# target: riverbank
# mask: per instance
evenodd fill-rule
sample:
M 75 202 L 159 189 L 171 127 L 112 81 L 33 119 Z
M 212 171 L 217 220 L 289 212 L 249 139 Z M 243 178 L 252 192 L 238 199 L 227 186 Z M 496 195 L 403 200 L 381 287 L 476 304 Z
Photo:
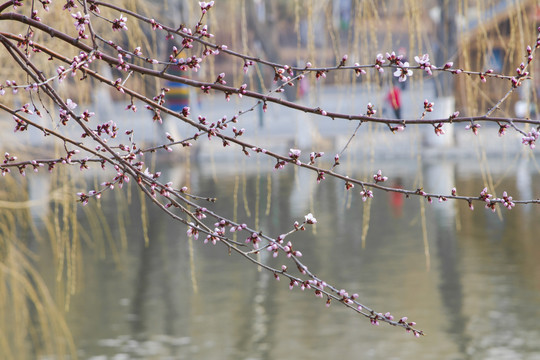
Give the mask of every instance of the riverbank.
M 477 137 L 462 124 L 444 125 L 445 135 L 437 136 L 432 125 L 407 126 L 405 130 L 393 133 L 386 125 L 362 124 L 355 133 L 359 122 L 340 119 L 331 120 L 323 116 L 308 114 L 270 103 L 267 111 L 263 113 L 260 105 L 238 117 L 237 129 L 245 128 L 242 141 L 281 153 L 287 153 L 290 148 L 298 148 L 308 152 L 315 151 L 338 153 L 347 146 L 347 152 L 384 159 L 409 157 L 419 153 L 425 158 L 468 158 L 479 153 L 492 157 L 499 157 L 531 150 L 521 144 L 521 135 L 511 129 L 502 137 L 498 137 L 498 125 L 483 123 Z M 140 146 L 154 146 L 168 142 L 166 132 L 170 133 L 176 141 L 194 136 L 194 128 L 171 117 L 165 117 L 162 125 L 152 120 L 152 113 L 139 104 L 137 113 L 126 109 L 127 104 L 113 101 L 106 91 L 97 90 L 94 95 L 94 103 L 100 106 L 79 106 L 80 110 L 88 108 L 96 112 L 92 120 L 97 124 L 114 121 L 122 131 L 117 138 L 109 140 L 110 144 L 129 143 L 125 130 L 133 130 L 134 141 Z M 298 103 L 310 107 L 319 107 L 325 111 L 352 114 L 362 114 L 366 112 L 368 102 L 374 104 L 378 116 L 392 117 L 393 113 L 385 101 L 385 89 L 366 84 L 356 84 L 348 87 L 331 86 L 312 88 Z M 233 97 L 228 103 L 221 95 L 197 95 L 191 92 L 191 117 L 196 118 L 200 115 L 207 118 L 209 124 L 225 117 L 230 118 L 253 107 L 256 103 L 254 99 Z M 31 129 L 27 132 L 13 134 L 14 122 L 7 116 L 0 123 L 0 142 L 4 151 L 15 151 L 19 149 L 34 156 L 54 153 L 53 136 L 44 136 L 39 130 Z M 402 89 L 402 114 L 404 119 L 417 119 L 422 115 L 424 98 L 434 102 L 434 111 L 425 118 L 444 118 L 454 112 L 453 99 L 437 99 L 431 82 Z M 203 160 L 210 156 L 224 161 L 236 159 L 236 151 L 224 151 L 220 140 L 207 141 L 206 137 L 201 137 L 194 148 L 198 159 Z M 50 118 L 40 118 L 33 116 L 33 120 L 73 138 L 91 144 L 81 138 L 82 131 L 73 122 L 64 127 Z M 223 132 L 232 135 L 231 126 Z

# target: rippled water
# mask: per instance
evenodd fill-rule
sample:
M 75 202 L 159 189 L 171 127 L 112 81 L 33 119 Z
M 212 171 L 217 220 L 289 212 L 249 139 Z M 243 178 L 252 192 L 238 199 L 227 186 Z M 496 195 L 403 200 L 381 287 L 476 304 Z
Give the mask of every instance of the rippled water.
M 235 204 L 239 218 L 273 236 L 282 233 L 310 211 L 319 221 L 315 229 L 294 234 L 294 246 L 303 252 L 305 262 L 320 278 L 360 295 L 360 300 L 381 312 L 389 311 L 397 317 L 408 316 L 428 335 L 418 339 L 400 329 L 385 325 L 373 326 L 364 318 L 338 304 L 325 308 L 324 301 L 298 289 L 289 290 L 287 282 L 279 282 L 235 254 L 229 255 L 223 246 L 204 245 L 201 241 L 188 242 L 185 226 L 175 223 L 146 202 L 149 244 L 145 246 L 138 193 L 124 191 L 122 196 L 105 196 L 101 203 L 102 219 L 79 215 L 82 243 L 81 274 L 66 317 L 81 359 L 326 359 L 330 358 L 373 359 L 540 359 L 540 207 L 528 206 L 502 212 L 502 218 L 479 205 L 471 212 L 465 204 L 428 204 L 423 200 L 376 192 L 371 207 L 369 232 L 362 242 L 364 205 L 357 189 L 346 192 L 342 183 L 328 179 L 318 186 L 312 174 L 287 169 L 269 174 L 254 166 L 236 171 L 226 164 L 215 164 L 205 168 L 177 166 L 164 173 L 164 177 L 181 183 L 188 179 L 195 193 L 218 197 L 215 210 L 233 214 Z M 464 194 L 478 193 L 484 187 L 481 173 L 451 162 L 428 163 L 418 170 L 416 160 L 382 164 L 393 177 L 389 181 L 407 188 L 417 188 L 421 175 L 425 189 L 446 192 L 454 185 Z M 540 193 L 540 177 L 532 166 L 505 174 L 503 166 L 499 173 L 503 180 L 497 186 L 498 193 L 506 190 L 517 198 Z M 50 245 L 42 242 L 36 244 L 40 255 L 37 265 L 53 292 L 57 289 Z M 428 242 L 423 242 L 421 202 L 425 205 Z M 126 223 L 127 247 L 122 246 L 122 233 L 119 223 Z M 264 263 L 279 265 L 279 261 L 262 254 Z M 237 183 L 238 191 L 235 202 L 233 189 Z

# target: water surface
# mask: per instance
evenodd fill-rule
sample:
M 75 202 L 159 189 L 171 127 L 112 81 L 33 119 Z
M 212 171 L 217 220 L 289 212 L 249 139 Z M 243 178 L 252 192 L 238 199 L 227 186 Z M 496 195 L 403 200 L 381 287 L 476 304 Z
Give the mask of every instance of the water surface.
M 326 308 L 323 300 L 299 289 L 289 290 L 287 281 L 275 281 L 272 274 L 262 271 L 236 254 L 228 255 L 226 247 L 188 240 L 185 226 L 165 216 L 146 200 L 148 242 L 146 246 L 141 216 L 141 200 L 135 190 L 122 189 L 120 195 L 106 194 L 99 205 L 91 204 L 84 210 L 78 206 L 82 253 L 76 293 L 70 297 L 69 310 L 65 316 L 81 359 L 325 359 L 331 358 L 392 359 L 540 359 L 540 276 L 539 207 L 529 206 L 502 211 L 502 218 L 478 204 L 473 212 L 464 204 L 433 202 L 378 192 L 371 203 L 369 229 L 366 238 L 362 239 L 365 206 L 356 188 L 346 193 L 342 182 L 328 179 L 318 186 L 313 174 L 287 169 L 267 173 L 262 160 L 247 166 L 215 163 L 206 167 L 170 165 L 163 177 L 181 183 L 189 182 L 195 193 L 218 197 L 214 210 L 236 215 L 240 219 L 274 237 L 290 229 L 293 222 L 311 211 L 319 221 L 315 228 L 294 234 L 293 244 L 304 253 L 303 260 L 319 277 L 337 286 L 360 294 L 360 300 L 380 312 L 389 311 L 397 317 L 406 316 L 428 335 L 418 339 L 402 330 L 385 325 L 373 326 L 364 318 L 338 304 Z M 415 159 L 397 162 L 379 163 L 393 175 L 388 182 L 408 188 L 418 187 L 420 175 L 426 190 L 448 192 L 454 184 L 463 193 L 474 194 L 484 188 L 481 173 L 452 162 L 426 163 L 419 169 Z M 50 244 L 29 239 L 39 254 L 36 265 L 61 307 L 65 283 L 56 283 L 56 267 Z M 505 190 L 517 197 L 540 193 L 539 175 L 528 167 L 520 175 L 514 170 L 497 185 L 497 192 Z M 426 207 L 427 244 L 423 238 L 421 206 Z M 263 252 L 262 261 L 279 267 L 281 259 L 273 259 Z M 104 214 L 96 217 L 88 216 L 93 212 Z M 352 173 L 361 178 L 369 174 Z

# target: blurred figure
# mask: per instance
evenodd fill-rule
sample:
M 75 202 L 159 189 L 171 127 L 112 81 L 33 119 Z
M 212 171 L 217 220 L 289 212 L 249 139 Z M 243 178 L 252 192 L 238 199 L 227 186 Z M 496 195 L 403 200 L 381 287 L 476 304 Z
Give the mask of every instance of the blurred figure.
M 402 217 L 403 214 L 404 196 L 402 193 L 396 192 L 391 192 L 390 195 L 390 203 L 392 211 L 394 218 L 398 218 Z M 399 177 L 395 179 L 395 183 L 391 186 L 394 188 L 399 189 L 403 189 L 401 177 L 400 179 Z
M 184 107 L 189 107 L 190 103 L 190 87 L 187 85 L 179 82 L 167 81 L 166 86 L 170 89 L 166 96 L 166 105 L 172 110 L 176 112 L 181 112 Z M 181 70 L 179 66 L 171 66 L 169 70 L 170 74 L 178 76 L 186 77 L 187 72 Z
M 398 86 L 392 85 L 387 95 L 387 100 L 389 104 L 392 108 L 394 110 L 395 116 L 397 119 L 401 119 L 401 91 Z

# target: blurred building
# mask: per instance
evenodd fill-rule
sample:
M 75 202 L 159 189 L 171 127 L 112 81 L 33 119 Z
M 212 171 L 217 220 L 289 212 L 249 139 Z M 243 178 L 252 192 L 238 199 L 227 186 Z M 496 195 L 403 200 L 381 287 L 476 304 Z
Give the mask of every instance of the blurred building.
M 458 20 L 459 35 L 458 45 L 459 49 L 457 63 L 460 68 L 484 71 L 491 69 L 495 73 L 511 75 L 516 75 L 516 70 L 521 63 L 527 63 L 526 48 L 529 44 L 534 48 L 540 23 L 540 6 L 537 0 L 502 0 L 484 3 L 485 7 L 479 6 L 479 2 L 467 9 L 467 16 L 461 16 Z M 512 86 L 509 80 L 488 79 L 484 84 L 479 76 L 460 76 L 455 88 L 456 100 L 459 108 L 470 109 L 471 112 L 480 111 L 485 111 L 498 102 Z M 499 115 L 508 116 L 515 116 L 515 103 L 520 100 L 529 103 L 525 116 L 535 112 L 535 106 L 538 96 L 539 83 L 534 77 L 532 81 L 524 81 L 522 86 L 501 107 Z M 534 74 L 540 69 L 537 61 L 533 61 L 531 65 L 527 70 Z

